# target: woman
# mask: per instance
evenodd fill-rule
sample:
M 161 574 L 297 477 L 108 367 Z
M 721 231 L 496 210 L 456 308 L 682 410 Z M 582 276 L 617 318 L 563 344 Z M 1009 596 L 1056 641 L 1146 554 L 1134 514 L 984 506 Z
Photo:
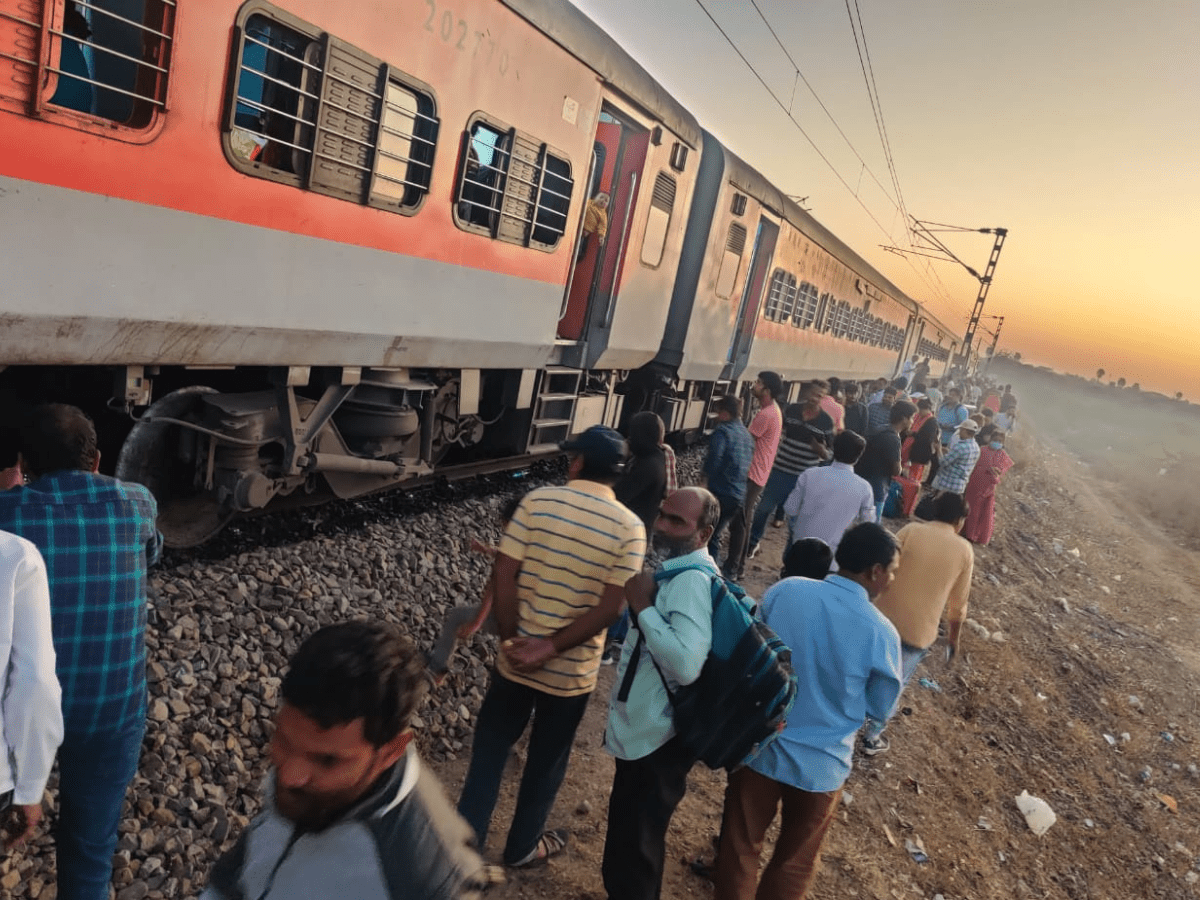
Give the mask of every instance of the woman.
M 989 544 L 994 528 L 995 494 L 996 488 L 1005 474 L 1014 464 L 1004 449 L 1005 433 L 998 430 L 993 432 L 988 445 L 984 447 L 968 482 L 964 495 L 970 509 L 961 533 L 967 540 L 983 545 Z
M 907 472 L 908 477 L 919 484 L 923 482 L 928 466 L 940 449 L 938 421 L 931 414 L 926 416 L 924 422 L 906 440 L 902 446 L 901 460 L 903 469 Z

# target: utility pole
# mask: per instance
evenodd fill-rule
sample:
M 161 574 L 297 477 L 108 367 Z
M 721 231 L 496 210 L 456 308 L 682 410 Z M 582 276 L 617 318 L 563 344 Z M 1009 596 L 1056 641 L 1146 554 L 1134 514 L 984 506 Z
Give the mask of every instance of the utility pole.
M 887 246 L 883 249 L 903 255 L 915 255 L 929 258 L 956 262 L 980 282 L 980 288 L 960 351 L 955 363 L 964 367 L 969 365 L 975 340 L 985 301 L 991 285 L 999 256 L 1008 233 L 1006 228 L 984 228 L 974 229 L 918 220 L 913 216 L 912 234 L 921 242 L 909 249 Z M 995 235 L 995 242 L 985 272 L 981 274 L 956 256 L 941 240 L 934 235 L 934 231 L 943 232 L 972 232 Z
M 992 282 L 992 278 L 1007 234 L 1007 229 L 997 228 L 989 231 L 996 235 L 994 246 L 987 266 L 982 276 L 976 273 L 980 283 L 980 289 L 972 313 L 964 340 L 961 362 L 964 366 L 969 365 L 971 348 L 983 312 L 984 304 Z

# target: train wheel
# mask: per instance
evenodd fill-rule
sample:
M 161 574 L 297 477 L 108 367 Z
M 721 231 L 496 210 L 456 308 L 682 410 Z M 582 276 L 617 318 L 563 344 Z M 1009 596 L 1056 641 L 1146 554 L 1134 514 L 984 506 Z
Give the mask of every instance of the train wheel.
M 136 423 L 122 446 L 116 469 L 117 478 L 144 484 L 155 495 L 159 506 L 158 526 L 168 547 L 181 548 L 199 545 L 219 532 L 232 517 L 232 513 L 223 510 L 213 494 L 205 489 L 202 479 L 209 441 L 206 436 L 178 423 L 195 420 L 205 394 L 216 393 L 213 389 L 202 386 L 191 386 L 171 393 L 153 403 Z

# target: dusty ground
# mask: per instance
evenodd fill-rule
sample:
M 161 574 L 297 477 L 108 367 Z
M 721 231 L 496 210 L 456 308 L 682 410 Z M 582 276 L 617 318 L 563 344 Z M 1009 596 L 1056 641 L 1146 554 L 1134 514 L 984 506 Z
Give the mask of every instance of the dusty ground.
M 1139 458 L 1137 436 L 1124 447 L 1123 465 L 1102 470 L 1083 463 L 1060 442 L 1062 408 L 1077 408 L 1069 396 L 1057 396 L 1039 417 L 1034 383 L 1016 381 L 1026 421 L 1009 446 L 1018 464 L 1001 486 L 996 541 L 978 549 L 970 615 L 993 639 L 966 631 L 963 656 L 952 669 L 932 654 L 918 674 L 938 681 L 940 693 L 913 682 L 889 731 L 893 749 L 870 761 L 859 758 L 846 790 L 852 798 L 831 830 L 812 898 L 1052 898 L 1115 900 L 1200 897 L 1200 777 L 1197 773 L 1200 578 L 1194 533 L 1124 485 L 1106 479 L 1155 470 L 1156 451 Z M 551 824 L 573 830 L 569 851 L 540 870 L 518 873 L 488 896 L 504 898 L 602 898 L 599 870 L 613 762 L 599 747 L 613 670 L 607 669 L 585 720 Z M 697 767 L 670 830 L 664 898 L 710 897 L 711 885 L 688 872 L 684 860 L 712 854 L 725 776 Z M 1046 800 L 1059 816 L 1056 824 L 1040 839 L 1029 830 L 1012 800 L 1022 789 Z M 778 566 L 781 533 L 774 529 L 747 582 L 759 597 Z M 516 789 L 516 766 L 501 795 L 488 856 L 497 859 Z M 450 794 L 456 797 L 466 765 L 463 759 L 438 767 Z M 918 864 L 905 849 L 905 839 L 921 840 L 929 860 Z M 1195 488 L 1180 479 L 1172 495 L 1195 493 Z

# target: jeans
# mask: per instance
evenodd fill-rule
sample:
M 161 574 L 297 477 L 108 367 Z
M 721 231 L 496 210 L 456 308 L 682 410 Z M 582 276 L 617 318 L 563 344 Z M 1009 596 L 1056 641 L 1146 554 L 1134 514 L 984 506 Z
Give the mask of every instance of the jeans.
M 732 579 L 740 578 L 743 573 L 744 560 L 747 547 L 747 534 L 751 516 L 753 515 L 760 496 L 764 488 L 747 478 L 745 496 L 740 515 L 734 515 L 730 521 L 729 546 L 723 571 L 726 576 Z
M 875 503 L 876 523 L 882 523 L 883 511 L 886 504 L 886 498 Z
M 901 647 L 902 652 L 901 657 L 902 666 L 901 675 L 902 692 L 920 663 L 930 651 L 931 647 L 917 648 L 902 642 Z M 865 740 L 874 740 L 882 734 L 886 727 L 886 722 L 877 722 L 868 715 L 863 734 Z
M 118 826 L 127 788 L 136 773 L 145 725 L 144 718 L 114 732 L 94 734 L 67 734 L 58 752 L 59 774 L 59 817 L 55 833 L 57 860 L 57 897 L 61 900 L 108 900 L 112 873 L 112 859 L 118 839 Z
M 798 474 L 773 469 L 764 487 L 755 512 L 749 539 L 750 547 L 761 542 L 767 521 L 777 506 L 783 503 L 796 485 Z
M 607 633 L 607 642 L 618 643 L 624 643 L 630 626 L 630 616 L 628 608 L 626 607 L 619 618 L 609 626 Z
M 824 793 L 813 793 L 770 779 L 746 766 L 730 774 L 725 798 L 724 813 L 714 881 L 714 900 L 737 900 L 754 897 L 758 900 L 802 900 L 811 884 L 818 864 L 821 845 L 836 812 L 842 789 Z M 760 856 L 766 833 L 782 802 L 781 828 L 771 858 L 756 888 Z
M 685 793 L 688 774 L 696 759 L 675 737 L 649 755 L 637 760 L 617 759 L 613 785 L 610 797 L 607 828 L 602 865 L 603 882 L 610 900 L 658 900 L 665 863 L 666 834 L 672 815 Z
M 726 496 L 716 495 L 720 506 L 720 513 L 711 538 L 708 545 L 708 552 L 715 562 L 720 560 L 720 548 L 722 532 L 733 520 L 736 516 L 740 516 L 742 512 L 742 501 Z
M 525 858 L 536 848 L 564 777 L 576 730 L 586 709 L 590 694 L 568 697 L 554 696 L 506 679 L 495 671 L 479 712 L 473 740 L 471 760 L 457 810 L 475 831 L 481 851 L 485 848 L 488 830 L 509 752 L 524 731 L 532 714 L 534 720 L 515 810 L 503 856 L 504 862 L 511 865 Z

